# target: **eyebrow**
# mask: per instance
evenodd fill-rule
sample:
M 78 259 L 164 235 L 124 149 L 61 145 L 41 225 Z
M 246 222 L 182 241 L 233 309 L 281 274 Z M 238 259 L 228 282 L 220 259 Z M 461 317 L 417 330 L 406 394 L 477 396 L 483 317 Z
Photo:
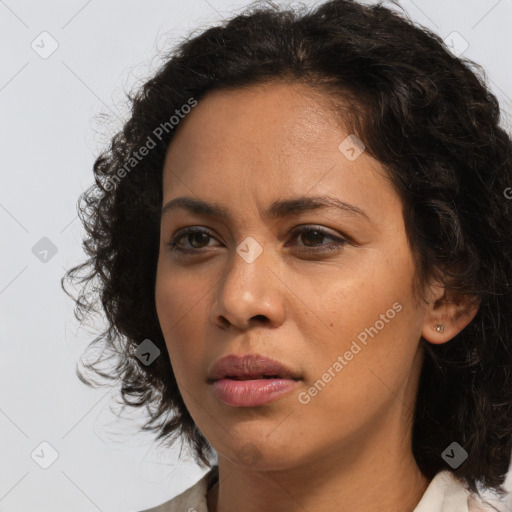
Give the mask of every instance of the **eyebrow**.
M 371 222 L 370 218 L 365 211 L 355 206 L 330 196 L 316 196 L 312 197 L 300 197 L 275 201 L 270 207 L 260 212 L 266 217 L 275 219 L 293 215 L 301 212 L 332 208 L 341 210 L 347 213 L 360 216 Z M 176 209 L 185 209 L 195 214 L 226 219 L 230 218 L 230 211 L 218 204 L 204 201 L 189 197 L 182 196 L 173 199 L 166 203 L 162 210 L 162 216 Z

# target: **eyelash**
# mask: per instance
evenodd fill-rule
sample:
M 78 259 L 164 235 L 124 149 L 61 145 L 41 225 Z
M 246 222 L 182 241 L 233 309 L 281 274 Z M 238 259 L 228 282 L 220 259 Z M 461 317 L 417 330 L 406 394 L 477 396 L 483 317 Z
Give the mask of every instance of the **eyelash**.
M 347 240 L 333 235 L 320 228 L 309 227 L 293 230 L 293 239 L 295 239 L 303 233 L 316 232 L 320 233 L 325 237 L 334 240 L 334 242 L 330 244 L 325 244 L 315 247 L 302 246 L 301 251 L 311 253 L 325 253 L 340 249 L 343 246 L 349 243 Z M 200 228 L 189 228 L 174 236 L 170 242 L 166 244 L 170 250 L 185 254 L 197 254 L 204 251 L 205 248 L 193 249 L 184 249 L 179 246 L 178 242 L 182 239 L 192 234 L 203 233 L 211 238 L 215 238 L 205 230 Z

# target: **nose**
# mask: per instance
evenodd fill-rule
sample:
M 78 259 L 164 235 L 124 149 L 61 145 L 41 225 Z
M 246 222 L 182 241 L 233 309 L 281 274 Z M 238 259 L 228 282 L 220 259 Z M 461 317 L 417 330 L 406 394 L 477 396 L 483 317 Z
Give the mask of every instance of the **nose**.
M 264 250 L 255 260 L 248 264 L 238 253 L 234 253 L 229 263 L 230 267 L 220 282 L 218 294 L 211 308 L 210 319 L 218 326 L 224 329 L 228 328 L 247 329 L 254 325 L 265 325 L 271 327 L 277 327 L 283 323 L 285 318 L 284 294 L 287 288 L 278 276 L 269 254 Z

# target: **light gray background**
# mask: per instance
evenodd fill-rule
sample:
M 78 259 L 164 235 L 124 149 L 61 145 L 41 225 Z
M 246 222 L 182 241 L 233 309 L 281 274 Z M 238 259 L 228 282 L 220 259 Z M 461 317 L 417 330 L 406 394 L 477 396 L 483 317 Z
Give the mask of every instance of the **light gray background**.
M 113 390 L 87 388 L 75 376 L 75 365 L 82 351 L 100 326 L 79 326 L 72 313 L 73 304 L 61 290 L 59 281 L 65 269 L 83 260 L 81 245 L 82 227 L 75 210 L 79 193 L 91 184 L 93 160 L 128 116 L 123 91 L 143 82 L 161 63 L 158 53 L 186 36 L 193 29 L 202 29 L 237 12 L 249 2 L 240 0 L 92 0 L 0 1 L 0 43 L 3 50 L 0 74 L 0 151 L 2 183 L 0 201 L 1 258 L 0 263 L 0 465 L 0 508 L 1 512 L 30 511 L 135 511 L 161 503 L 187 488 L 205 472 L 177 449 L 168 451 L 157 450 L 150 436 L 136 433 L 137 413 L 125 422 L 118 421 L 108 406 L 115 408 Z M 468 42 L 464 55 L 485 66 L 491 88 L 499 98 L 505 115 L 503 123 L 510 131 L 512 84 L 512 0 L 403 0 L 402 4 L 413 19 L 444 37 L 456 32 L 455 52 Z M 45 440 L 58 452 L 58 459 L 47 469 L 40 468 L 30 455 Z M 49 237 L 58 252 L 44 263 L 32 253 L 32 248 L 42 237 Z M 51 50 L 52 40 L 39 34 L 46 31 L 59 44 L 56 52 L 44 59 L 30 46 L 34 40 L 40 52 Z M 43 447 L 40 457 L 48 457 L 49 451 Z

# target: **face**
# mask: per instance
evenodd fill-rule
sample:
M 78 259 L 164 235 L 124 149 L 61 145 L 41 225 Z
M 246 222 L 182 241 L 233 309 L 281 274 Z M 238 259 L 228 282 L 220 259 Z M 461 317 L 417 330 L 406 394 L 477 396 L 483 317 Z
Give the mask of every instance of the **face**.
M 406 235 L 400 199 L 387 180 L 384 168 L 356 144 L 349 131 L 342 129 L 324 101 L 306 86 L 272 83 L 237 91 L 215 91 L 204 98 L 182 122 L 169 148 L 163 173 L 163 205 L 182 196 L 222 207 L 225 216 L 181 207 L 169 208 L 161 219 L 161 238 L 155 293 L 157 312 L 181 395 L 196 424 L 218 453 L 241 465 L 249 463 L 244 455 L 249 445 L 258 455 L 251 463 L 266 469 L 288 468 L 338 450 L 347 453 L 374 430 L 397 433 L 402 426 L 404 405 L 413 406 L 422 357 L 418 347 L 424 320 L 424 306 L 412 296 L 414 266 Z M 206 377 L 213 364 L 228 354 L 257 354 L 278 360 L 301 377 L 286 392 L 259 406 L 235 406 L 218 399 Z M 304 199 L 303 208 L 281 208 L 270 215 L 268 211 L 276 202 Z M 311 198 L 330 198 L 323 207 Z

